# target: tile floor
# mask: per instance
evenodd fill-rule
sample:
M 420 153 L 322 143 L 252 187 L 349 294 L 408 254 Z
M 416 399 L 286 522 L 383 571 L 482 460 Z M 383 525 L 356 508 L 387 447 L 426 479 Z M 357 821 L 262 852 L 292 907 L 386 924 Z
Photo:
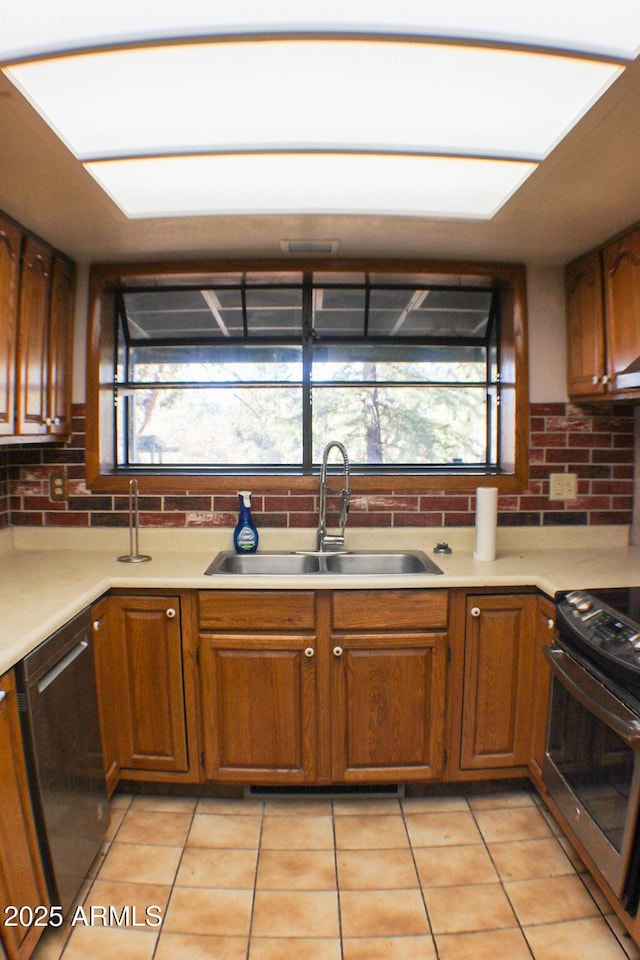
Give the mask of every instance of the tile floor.
M 109 836 L 79 899 L 83 911 L 74 925 L 44 934 L 33 960 L 329 960 L 610 960 L 640 960 L 640 956 L 556 826 L 532 793 L 514 791 L 485 795 L 395 799 L 261 799 L 234 800 L 115 796 Z M 161 926 L 145 925 L 146 909 L 153 904 L 162 918 Z M 111 923 L 101 924 L 102 908 L 114 907 Z M 115 925 L 114 919 L 128 916 L 129 927 Z

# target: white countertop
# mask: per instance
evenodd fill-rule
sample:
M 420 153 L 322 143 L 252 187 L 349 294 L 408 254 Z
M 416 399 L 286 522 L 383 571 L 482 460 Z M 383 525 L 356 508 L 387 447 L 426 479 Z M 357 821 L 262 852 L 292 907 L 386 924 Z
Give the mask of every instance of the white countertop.
M 56 629 L 111 588 L 188 589 L 318 589 L 490 587 L 533 586 L 552 597 L 558 590 L 640 585 L 640 546 L 626 546 L 629 532 L 627 527 L 577 528 L 498 528 L 496 561 L 473 561 L 473 529 L 348 530 L 347 549 L 422 549 L 443 569 L 443 576 L 409 575 L 386 577 L 332 575 L 278 576 L 204 576 L 204 571 L 218 551 L 231 549 L 230 531 L 141 529 L 139 552 L 152 554 L 152 561 L 139 564 L 118 563 L 117 556 L 129 553 L 127 530 L 45 530 L 38 528 L 14 528 L 0 532 L 0 673 L 7 670 Z M 310 549 L 314 531 L 263 531 L 261 535 L 260 549 Z M 453 549 L 452 555 L 433 555 L 434 546 L 446 540 Z

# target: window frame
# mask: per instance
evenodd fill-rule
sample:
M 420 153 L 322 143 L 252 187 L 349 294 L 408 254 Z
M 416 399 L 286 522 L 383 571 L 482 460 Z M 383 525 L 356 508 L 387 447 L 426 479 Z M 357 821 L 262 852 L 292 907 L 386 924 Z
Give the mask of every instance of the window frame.
M 471 467 L 456 469 L 441 467 L 376 472 L 372 467 L 352 475 L 354 490 L 361 492 L 397 492 L 436 489 L 470 489 L 489 484 L 505 490 L 525 489 L 528 482 L 528 376 L 526 322 L 526 275 L 524 266 L 515 264 L 374 261 L 310 261 L 306 259 L 280 261 L 199 261 L 172 263 L 99 264 L 91 267 L 90 274 L 86 409 L 86 451 L 87 485 L 92 491 L 125 492 L 131 477 L 138 477 L 141 489 L 151 492 L 170 491 L 177 493 L 206 490 L 213 493 L 235 492 L 239 481 L 259 492 L 307 492 L 317 487 L 317 468 L 301 473 L 274 472 L 215 472 L 197 466 L 186 469 L 164 466 L 156 472 L 148 466 L 128 469 L 114 465 L 115 417 L 113 407 L 114 322 L 115 301 L 122 282 L 142 286 L 211 283 L 214 275 L 265 274 L 265 279 L 313 273 L 329 284 L 332 278 L 368 274 L 372 282 L 406 284 L 435 283 L 464 286 L 488 280 L 498 288 L 501 301 L 501 337 L 498 350 L 502 415 L 502 426 L 498 444 L 501 460 L 497 471 Z

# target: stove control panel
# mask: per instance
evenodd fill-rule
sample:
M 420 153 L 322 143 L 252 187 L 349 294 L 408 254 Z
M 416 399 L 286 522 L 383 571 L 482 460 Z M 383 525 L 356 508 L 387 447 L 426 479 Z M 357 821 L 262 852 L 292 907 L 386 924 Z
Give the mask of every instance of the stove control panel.
M 583 591 L 571 591 L 558 603 L 558 612 L 561 623 L 565 626 L 562 632 L 577 635 L 585 642 L 609 656 L 629 662 L 640 668 L 640 626 L 627 619 L 605 604 Z

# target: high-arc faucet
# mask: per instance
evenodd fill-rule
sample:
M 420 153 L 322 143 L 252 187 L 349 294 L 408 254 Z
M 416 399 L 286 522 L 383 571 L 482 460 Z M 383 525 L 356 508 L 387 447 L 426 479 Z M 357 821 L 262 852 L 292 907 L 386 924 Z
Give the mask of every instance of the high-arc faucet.
M 332 440 L 325 446 L 322 457 L 320 484 L 319 512 L 317 534 L 317 552 L 326 552 L 328 548 L 340 548 L 344 547 L 345 534 L 350 498 L 349 481 L 350 469 L 349 458 L 345 447 L 341 442 Z M 326 507 L 327 495 L 328 491 L 341 494 L 341 503 L 339 520 L 341 531 L 339 535 L 328 535 L 326 528 Z M 341 490 L 335 490 L 327 485 L 327 465 L 329 454 L 334 447 L 338 449 L 343 459 L 343 486 Z

